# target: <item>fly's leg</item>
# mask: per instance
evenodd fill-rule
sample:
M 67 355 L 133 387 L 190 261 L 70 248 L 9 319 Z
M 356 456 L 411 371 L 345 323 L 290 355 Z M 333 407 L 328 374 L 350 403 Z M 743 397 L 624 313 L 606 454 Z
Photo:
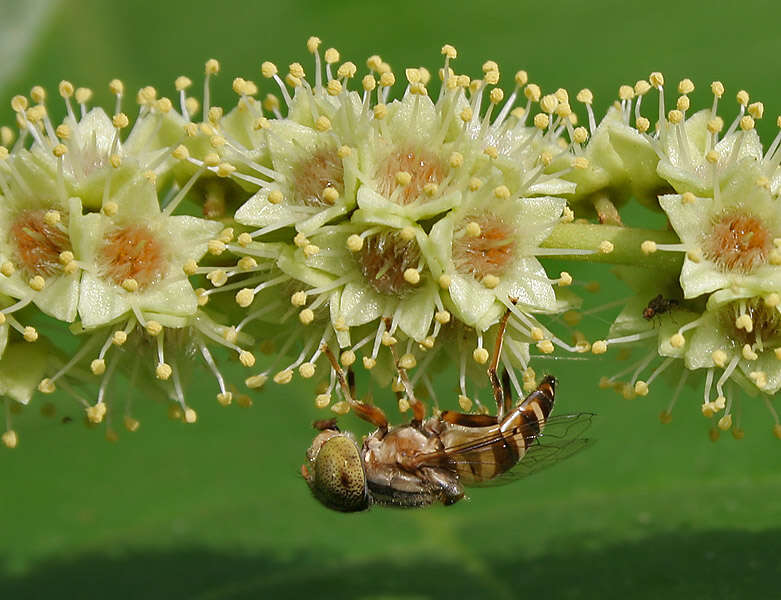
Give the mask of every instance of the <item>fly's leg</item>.
M 327 344 L 322 344 L 321 349 L 328 359 L 336 375 L 344 397 L 358 416 L 377 427 L 383 435 L 387 431 L 389 426 L 388 421 L 383 411 L 378 407 L 355 400 L 351 388 L 355 388 L 354 387 L 354 377 L 350 377 L 353 382 L 352 386 L 348 382 L 347 378 L 333 353 L 330 349 Z
M 440 416 L 441 420 L 447 423 L 467 427 L 486 427 L 495 425 L 499 422 L 496 416 L 477 414 L 466 414 L 453 411 L 443 411 Z
M 497 372 L 498 365 L 502 350 L 504 336 L 507 324 L 510 314 L 510 309 L 507 310 L 499 322 L 493 356 L 488 368 L 487 372 L 492 386 L 494 398 L 497 405 L 497 418 L 500 422 L 505 414 L 509 413 L 512 408 L 512 399 L 509 394 L 505 393 Z M 510 387 L 505 383 L 505 389 Z
M 513 406 L 513 401 L 512 388 L 508 371 L 505 368 L 502 373 L 502 382 L 503 398 L 505 409 L 505 415 L 509 414 L 510 411 Z
M 337 423 L 337 419 L 335 418 L 317 420 L 312 423 L 313 428 L 319 431 L 323 431 L 330 430 L 340 431 Z
M 395 348 L 393 345 L 389 346 L 396 369 L 413 412 L 413 418 L 410 425 L 416 429 L 420 430 L 425 416 L 425 407 L 415 396 L 413 387 L 409 379 L 406 369 L 399 364 L 399 358 Z M 386 328 L 390 330 L 390 322 L 386 319 Z

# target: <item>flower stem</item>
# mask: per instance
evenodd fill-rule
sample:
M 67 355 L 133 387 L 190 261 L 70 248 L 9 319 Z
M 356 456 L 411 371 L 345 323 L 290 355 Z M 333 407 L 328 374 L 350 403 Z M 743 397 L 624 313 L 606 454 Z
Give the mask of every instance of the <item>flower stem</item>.
M 598 254 L 547 256 L 551 258 L 643 267 L 650 269 L 680 272 L 683 260 L 683 253 L 658 251 L 647 255 L 641 251 L 642 241 L 651 240 L 661 244 L 673 244 L 681 243 L 674 232 L 657 230 L 606 225 L 571 223 L 562 223 L 555 226 L 551 234 L 542 244 L 543 248 L 596 250 Z M 605 241 L 612 243 L 615 249 L 609 253 L 599 253 L 600 244 Z

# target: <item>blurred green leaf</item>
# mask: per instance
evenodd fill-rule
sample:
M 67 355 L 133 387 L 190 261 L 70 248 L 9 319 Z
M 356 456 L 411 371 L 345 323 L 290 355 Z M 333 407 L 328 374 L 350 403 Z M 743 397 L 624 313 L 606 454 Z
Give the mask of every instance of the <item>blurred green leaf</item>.
M 28 0 L 21 2 L 14 0 L 1 0 L 0 5 L 0 55 L 3 59 L 0 63 L 0 92 L 5 92 L 5 86 L 9 80 L 25 67 L 27 59 L 34 48 L 46 41 L 44 30 L 57 9 L 60 0 Z

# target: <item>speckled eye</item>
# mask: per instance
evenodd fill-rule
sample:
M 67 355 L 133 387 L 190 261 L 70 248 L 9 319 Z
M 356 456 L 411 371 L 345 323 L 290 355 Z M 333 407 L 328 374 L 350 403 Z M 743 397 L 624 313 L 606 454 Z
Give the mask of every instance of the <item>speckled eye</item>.
M 342 435 L 338 435 L 325 442 L 318 453 L 314 463 L 314 475 L 310 483 L 311 488 L 314 494 L 323 504 L 332 509 L 345 512 L 359 511 L 368 508 L 368 495 L 366 485 L 366 478 L 361 459 L 358 449 L 353 441 Z

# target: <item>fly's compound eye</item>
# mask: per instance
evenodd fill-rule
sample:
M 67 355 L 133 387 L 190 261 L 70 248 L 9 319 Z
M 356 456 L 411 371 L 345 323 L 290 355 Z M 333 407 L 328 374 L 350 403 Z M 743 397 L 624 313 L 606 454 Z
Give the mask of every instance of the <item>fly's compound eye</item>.
M 358 448 L 353 441 L 342 435 L 337 435 L 326 441 L 320 449 L 314 462 L 314 475 L 308 482 L 314 494 L 323 504 L 332 509 L 344 512 L 351 512 L 365 510 L 368 506 L 368 496 L 366 478 Z

